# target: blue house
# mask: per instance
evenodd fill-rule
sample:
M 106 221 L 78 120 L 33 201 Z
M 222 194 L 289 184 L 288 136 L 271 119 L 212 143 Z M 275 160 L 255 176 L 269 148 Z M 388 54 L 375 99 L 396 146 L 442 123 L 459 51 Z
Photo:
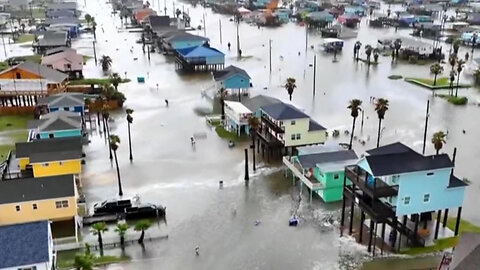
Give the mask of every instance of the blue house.
M 176 70 L 199 71 L 218 70 L 222 70 L 224 66 L 225 60 L 225 54 L 218 50 L 207 46 L 199 46 L 195 47 L 192 47 L 180 49 L 177 49 L 176 60 Z
M 390 232 L 389 243 L 391 247 L 395 247 L 397 233 L 400 233 L 400 238 L 405 235 L 406 244 L 417 246 L 431 245 L 438 237 L 442 214 L 444 211 L 442 236 L 446 237 L 458 234 L 460 218 L 467 184 L 453 175 L 454 164 L 447 154 L 425 156 L 418 153 L 401 143 L 395 143 L 371 150 L 353 166 L 346 167 L 345 171 L 346 179 L 351 180 L 353 185 L 344 187 L 344 202 L 342 212 L 342 222 L 345 209 L 345 200 L 357 203 L 361 211 L 361 224 L 365 222 L 365 215 L 370 216 L 370 234 L 372 234 L 375 223 L 382 223 L 382 238 L 383 240 L 386 223 Z M 449 209 L 457 208 L 457 221 L 454 233 L 445 228 Z M 433 212 L 436 212 L 436 221 L 432 220 Z M 349 232 L 352 232 L 352 221 L 350 221 Z M 423 228 L 419 231 L 419 223 L 423 224 Z M 399 245 L 403 245 L 399 239 Z
M 231 65 L 222 70 L 213 72 L 213 77 L 216 83 L 218 89 L 223 88 L 228 91 L 231 90 L 238 89 L 239 93 L 239 100 L 241 95 L 249 95 L 248 89 L 252 87 L 251 78 L 245 70 L 232 65 Z
M 162 49 L 167 52 L 173 52 L 180 49 L 192 48 L 200 46 L 207 45 L 209 41 L 209 39 L 205 37 L 195 35 L 182 31 L 172 31 L 174 32 L 169 32 L 163 35 L 162 45 Z
M 82 121 L 81 117 L 78 113 L 74 112 L 66 111 L 56 111 L 40 116 L 40 119 L 36 120 L 29 121 L 28 126 L 27 126 L 30 130 L 30 134 L 29 136 L 30 140 L 41 139 L 82 136 Z
M 38 106 L 47 106 L 49 112 L 60 111 L 66 111 L 75 112 L 82 116 L 83 116 L 85 112 L 85 108 L 84 93 L 62 93 L 53 95 L 38 99 Z

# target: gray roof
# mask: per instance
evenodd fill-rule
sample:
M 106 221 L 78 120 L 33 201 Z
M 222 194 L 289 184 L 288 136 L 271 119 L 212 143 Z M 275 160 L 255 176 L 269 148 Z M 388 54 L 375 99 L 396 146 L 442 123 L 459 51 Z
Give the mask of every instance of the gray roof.
M 452 174 L 450 175 L 449 184 L 447 187 L 447 188 L 451 188 L 462 187 L 468 186 L 468 184 L 464 182 L 457 177 Z
M 64 107 L 79 106 L 83 106 L 85 103 L 84 98 L 84 94 L 82 93 L 62 93 L 54 95 L 53 95 L 38 99 L 38 104 L 41 105 L 47 105 L 50 107 Z
M 149 16 L 149 23 L 152 29 L 156 27 L 163 27 L 170 26 L 171 21 L 169 16 L 162 16 L 153 15 Z
M 453 168 L 454 164 L 448 156 L 447 154 L 443 154 L 430 156 L 424 156 L 418 153 L 401 143 L 394 143 L 394 144 L 383 146 L 366 152 L 371 155 L 365 157 L 375 177 L 381 176 L 412 172 L 432 170 L 446 168 Z
M 257 112 L 260 108 L 260 107 L 269 105 L 277 103 L 280 103 L 281 101 L 275 98 L 269 96 L 261 95 L 257 95 L 257 96 L 250 98 L 242 98 L 242 102 L 241 103 L 251 111 L 253 112 Z
M 66 51 L 75 51 L 77 50 L 64 46 L 60 47 L 59 47 L 46 50 L 45 55 L 46 56 L 47 56 L 59 53 Z
M 235 66 L 231 65 L 220 71 L 217 71 L 213 72 L 213 76 L 215 81 L 222 81 L 227 79 L 235 75 L 239 75 L 246 78 L 251 79 L 251 78 L 245 70 Z
M 72 115 L 64 115 L 62 110 L 57 112 L 53 112 L 46 115 L 46 117 L 42 117 L 41 119 L 29 121 L 27 127 L 30 129 L 38 129 L 38 131 L 49 131 L 68 130 L 81 129 L 81 118 L 78 114 L 72 113 Z
M 169 43 L 173 42 L 177 42 L 196 41 L 209 41 L 209 39 L 201 36 L 195 35 L 185 32 L 176 32 L 176 33 L 164 39 Z
M 285 120 L 300 119 L 309 118 L 309 116 L 298 109 L 292 105 L 283 103 L 276 103 L 270 105 L 262 106 L 261 109 L 267 114 L 271 117 L 276 120 Z
M 49 247 L 48 243 L 49 221 L 38 221 L 34 222 L 4 226 L 0 226 L 0 268 L 16 268 L 20 266 L 35 264 L 49 261 Z
M 358 158 L 356 154 L 353 150 L 342 150 L 338 151 L 330 152 L 315 153 L 303 155 L 298 156 L 299 161 L 303 168 L 314 168 L 317 164 L 337 162 L 352 160 L 352 162 Z
M 74 9 L 78 8 L 77 7 L 77 3 L 75 2 L 63 2 L 61 3 L 52 3 L 48 4 L 47 9 L 54 10 Z
M 70 160 L 81 159 L 82 155 L 82 151 L 80 150 L 74 150 L 70 151 L 51 152 L 33 153 L 31 154 L 29 159 L 30 163 L 38 163 L 54 161 L 59 161 Z
M 59 175 L 61 176 L 56 176 L 36 178 L 24 178 L 0 181 L 0 204 L 7 204 L 21 202 L 34 201 L 58 198 L 71 197 L 75 195 L 74 176 L 72 175 Z
M 46 15 L 47 17 L 52 18 L 74 18 L 75 16 L 75 11 L 71 10 L 49 10 Z
M 67 46 L 68 37 L 68 33 L 66 32 L 56 32 L 48 31 L 43 33 L 43 38 L 39 39 L 37 43 L 33 46 L 42 47 Z
M 41 139 L 30 142 L 22 142 L 16 143 L 16 157 L 19 158 L 32 157 L 34 154 L 38 162 L 39 157 L 40 158 L 39 154 L 44 154 L 50 157 L 55 157 L 57 154 L 60 158 L 60 153 L 65 152 L 69 153 L 71 152 L 75 152 L 77 156 L 82 154 L 82 142 L 81 137 L 66 137 L 64 138 L 59 138 Z M 48 158 L 50 162 L 53 159 Z M 34 162 L 31 159 L 30 162 Z M 55 159 L 58 160 L 63 160 L 61 159 Z
M 49 25 L 60 24 L 71 24 L 80 25 L 80 21 L 78 18 L 74 17 L 61 17 L 59 18 L 46 18 L 45 23 L 45 24 Z
M 17 68 L 25 70 L 32 73 L 37 74 L 41 77 L 58 83 L 62 82 L 68 78 L 68 75 L 58 71 L 42 65 L 30 61 L 26 61 L 21 64 L 17 65 L 16 67 L 12 67 L 13 70 L 13 68 Z M 7 69 L 5 72 L 8 71 Z
M 311 119 L 310 118 L 309 125 L 309 131 L 313 131 L 326 130 L 326 128 L 322 126 L 315 121 Z
M 469 270 L 478 269 L 480 265 L 480 233 L 464 232 L 461 236 L 459 243 L 455 248 L 453 258 L 449 269 L 454 270 Z

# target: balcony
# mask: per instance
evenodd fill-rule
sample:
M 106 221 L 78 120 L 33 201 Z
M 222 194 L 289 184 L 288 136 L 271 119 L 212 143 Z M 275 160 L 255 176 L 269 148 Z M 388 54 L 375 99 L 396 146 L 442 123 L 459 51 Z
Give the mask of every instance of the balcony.
M 257 130 L 256 132 L 257 138 L 261 140 L 262 142 L 266 144 L 270 147 L 283 147 L 284 144 L 270 133 Z
M 368 195 L 373 198 L 377 198 L 397 196 L 398 194 L 398 185 L 392 186 L 389 185 L 382 180 L 378 178 L 374 178 L 373 181 L 368 182 L 368 173 L 358 166 L 350 166 L 345 168 L 345 173 L 347 178 L 351 180 L 354 185 L 355 185 Z
M 285 132 L 283 128 L 282 128 L 276 124 L 271 120 L 267 117 L 263 115 L 262 115 L 261 119 L 262 121 L 265 125 L 267 127 L 273 131 L 278 134 L 283 134 Z

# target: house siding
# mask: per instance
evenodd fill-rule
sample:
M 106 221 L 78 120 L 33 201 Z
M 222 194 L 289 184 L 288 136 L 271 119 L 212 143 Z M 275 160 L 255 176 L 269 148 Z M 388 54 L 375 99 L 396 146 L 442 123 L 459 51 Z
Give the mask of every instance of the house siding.
M 224 64 L 225 60 L 225 59 L 224 55 L 215 56 L 207 57 L 206 58 L 206 64 Z
M 68 160 L 66 161 L 56 161 L 40 163 L 36 163 L 32 164 L 34 177 L 42 177 L 62 175 L 75 174 L 81 174 L 81 160 Z M 48 164 L 48 167 L 43 165 Z
M 320 168 L 319 170 L 318 166 L 315 170 L 314 175 L 317 180 L 325 186 L 325 189 L 318 192 L 318 195 L 322 198 L 324 202 L 332 202 L 342 200 L 343 196 L 344 171 L 334 172 L 322 173 Z M 338 178 L 334 179 L 334 174 L 338 174 Z M 350 181 L 348 179 L 347 181 L 347 186 Z
M 83 114 L 84 112 L 83 106 L 75 106 L 73 107 L 51 107 L 49 108 L 50 112 L 59 111 L 65 111 L 78 112 L 79 114 Z M 68 110 L 66 109 L 64 108 L 68 108 Z
M 204 41 L 182 41 L 178 42 L 173 42 L 172 44 L 172 48 L 177 49 L 175 50 L 182 49 L 191 47 L 195 47 L 203 45 L 206 42 Z
M 40 79 L 41 77 L 36 74 L 29 72 L 19 68 L 15 68 L 13 69 L 0 75 L 0 79 L 13 79 L 13 78 L 17 79 L 16 75 L 19 73 L 21 78 L 19 79 Z
M 228 78 L 222 82 L 224 88 L 225 87 L 227 89 L 241 89 L 250 88 L 250 79 L 246 78 L 248 77 L 240 76 L 238 74 Z
M 397 216 L 414 214 L 442 209 L 452 208 L 462 206 L 464 198 L 465 187 L 451 188 L 452 189 L 447 188 L 451 172 L 451 169 L 446 169 L 416 172 L 415 173 L 401 174 L 399 180 L 399 187 L 396 212 Z M 425 193 L 430 195 L 429 202 L 425 202 L 423 201 Z M 405 205 L 405 197 L 410 197 L 410 201 L 408 205 Z M 433 172 L 434 174 L 428 177 L 427 173 Z
M 31 162 L 29 162 L 29 157 L 25 157 L 27 158 L 20 158 L 19 161 L 19 165 L 21 170 L 25 170 L 27 165 Z
M 282 121 L 285 128 L 285 133 L 284 138 L 286 147 L 291 146 L 296 146 L 303 145 L 324 143 L 326 139 L 326 131 L 315 131 L 309 132 L 309 124 L 310 118 L 306 118 L 304 119 L 295 119 Z M 293 140 L 291 139 L 292 134 L 300 134 L 300 138 L 298 141 L 297 139 Z M 295 121 L 295 125 L 290 124 L 293 121 Z
M 77 130 L 65 130 L 49 132 L 41 132 L 39 133 L 40 137 L 40 139 L 47 139 L 51 137 L 48 135 L 53 134 L 54 136 L 54 138 L 71 137 L 81 136 L 81 130 L 79 129 Z

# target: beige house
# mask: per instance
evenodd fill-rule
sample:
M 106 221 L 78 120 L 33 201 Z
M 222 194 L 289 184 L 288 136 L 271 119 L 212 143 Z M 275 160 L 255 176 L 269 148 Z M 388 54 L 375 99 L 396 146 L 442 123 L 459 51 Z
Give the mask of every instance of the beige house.
M 57 53 L 42 57 L 42 65 L 55 69 L 61 72 L 69 74 L 70 78 L 83 78 L 83 55 L 77 54 L 76 50 L 70 49 L 69 50 L 65 50 Z

